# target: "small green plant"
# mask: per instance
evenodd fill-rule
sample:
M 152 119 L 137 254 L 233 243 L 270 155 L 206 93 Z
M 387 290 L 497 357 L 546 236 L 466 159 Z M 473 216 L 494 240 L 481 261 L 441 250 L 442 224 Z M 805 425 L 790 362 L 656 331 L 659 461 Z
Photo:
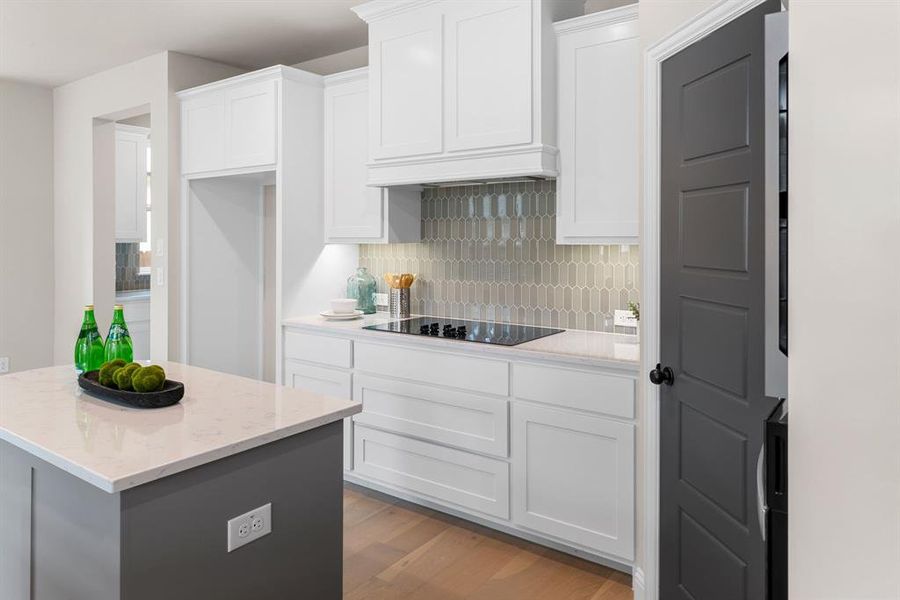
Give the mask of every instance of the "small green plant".
M 631 311 L 635 318 L 635 319 L 640 320 L 640 303 L 630 302 L 629 301 L 628 306 L 629 310 Z

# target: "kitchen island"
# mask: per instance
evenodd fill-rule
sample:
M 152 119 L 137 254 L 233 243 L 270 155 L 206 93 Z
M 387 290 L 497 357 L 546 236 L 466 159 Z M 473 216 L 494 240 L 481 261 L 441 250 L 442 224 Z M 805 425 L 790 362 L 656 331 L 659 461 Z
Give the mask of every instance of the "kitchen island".
M 180 404 L 159 410 L 135 409 L 96 399 L 80 391 L 71 366 L 39 369 L 0 377 L 0 597 L 11 600 L 152 600 L 340 598 L 342 569 L 342 419 L 361 411 L 357 403 L 175 363 L 161 363 L 170 379 L 184 382 L 186 393 Z M 271 503 L 270 534 L 229 552 L 227 521 Z

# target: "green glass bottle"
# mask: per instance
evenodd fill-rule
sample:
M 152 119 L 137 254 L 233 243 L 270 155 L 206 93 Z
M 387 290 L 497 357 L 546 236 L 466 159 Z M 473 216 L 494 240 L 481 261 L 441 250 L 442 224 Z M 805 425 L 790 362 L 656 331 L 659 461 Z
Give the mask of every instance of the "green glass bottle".
M 106 362 L 117 359 L 122 359 L 127 363 L 133 362 L 133 345 L 124 318 L 123 309 L 123 305 L 114 305 L 114 310 L 113 317 L 105 345 L 104 362 Z
M 99 369 L 104 361 L 104 344 L 96 323 L 93 305 L 85 305 L 84 310 L 84 316 L 80 332 L 74 348 L 74 361 L 76 370 L 79 374 L 85 372 Z

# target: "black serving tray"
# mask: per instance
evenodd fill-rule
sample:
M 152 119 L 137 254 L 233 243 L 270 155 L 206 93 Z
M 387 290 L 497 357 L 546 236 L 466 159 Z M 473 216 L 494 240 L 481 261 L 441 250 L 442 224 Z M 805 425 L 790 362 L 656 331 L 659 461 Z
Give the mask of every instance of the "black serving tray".
M 184 385 L 180 382 L 166 379 L 163 388 L 156 392 L 145 392 L 123 391 L 99 384 L 99 369 L 81 374 L 78 379 L 79 386 L 90 395 L 104 400 L 108 400 L 140 408 L 162 408 L 176 404 L 184 397 Z

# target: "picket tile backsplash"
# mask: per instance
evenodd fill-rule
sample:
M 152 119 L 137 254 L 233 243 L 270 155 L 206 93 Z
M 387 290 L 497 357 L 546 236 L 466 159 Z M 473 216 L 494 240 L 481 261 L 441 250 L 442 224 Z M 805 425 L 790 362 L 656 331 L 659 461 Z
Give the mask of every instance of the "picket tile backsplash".
M 427 189 L 423 192 L 422 221 L 422 242 L 413 244 L 360 245 L 360 265 L 368 268 L 378 281 L 379 291 L 387 291 L 382 276 L 384 272 L 408 272 L 418 274 L 412 289 L 412 312 L 427 315 L 488 320 L 613 332 L 613 314 L 616 309 L 626 309 L 629 302 L 638 302 L 638 246 L 555 245 L 556 191 L 553 181 L 530 182 Z

